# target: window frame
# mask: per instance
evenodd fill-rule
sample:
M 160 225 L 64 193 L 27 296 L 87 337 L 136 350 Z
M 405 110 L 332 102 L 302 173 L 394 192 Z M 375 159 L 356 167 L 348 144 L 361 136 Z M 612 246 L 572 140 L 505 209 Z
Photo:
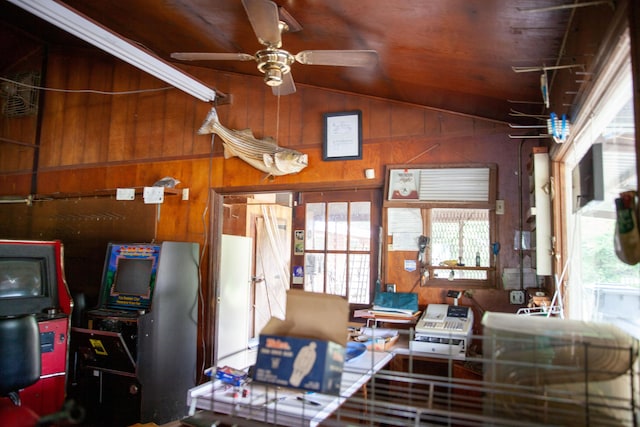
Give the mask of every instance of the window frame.
M 497 165 L 492 163 L 481 164 L 475 163 L 463 164 L 387 165 L 386 170 L 383 209 L 383 246 L 382 267 L 384 283 L 394 283 L 394 276 L 389 270 L 390 266 L 401 265 L 411 252 L 388 250 L 393 241 L 388 232 L 388 217 L 390 208 L 419 208 L 421 212 L 423 234 L 427 234 L 431 227 L 430 215 L 431 209 L 441 208 L 466 209 L 488 209 L 489 225 L 489 239 L 491 243 L 497 241 L 497 220 L 495 211 L 497 188 Z M 394 199 L 390 193 L 392 172 L 397 170 L 442 169 L 464 169 L 467 168 L 487 168 L 489 172 L 487 196 L 486 200 L 453 201 L 423 200 L 416 199 L 404 200 Z M 446 286 L 453 289 L 480 288 L 497 288 L 499 283 L 495 257 L 490 254 L 488 266 L 475 267 L 466 265 L 449 267 L 427 265 L 428 280 L 420 280 L 420 275 L 416 274 L 417 279 L 416 284 L 427 287 L 441 287 Z M 434 278 L 434 271 L 443 270 L 486 270 L 486 279 L 482 280 L 470 279 L 456 279 L 451 281 L 444 277 Z M 418 262 L 417 269 L 421 267 Z
M 298 194 L 298 209 L 294 211 L 294 217 L 295 228 L 305 230 L 306 237 L 306 205 L 310 203 L 370 202 L 371 216 L 370 233 L 371 237 L 369 255 L 369 304 L 361 303 L 349 303 L 352 308 L 359 308 L 368 307 L 373 300 L 378 271 L 379 253 L 379 238 L 381 226 L 381 189 L 357 189 L 355 190 L 343 190 L 312 192 L 302 192 Z M 364 251 L 350 251 L 348 246 L 346 251 L 336 250 L 328 250 L 325 244 L 324 249 L 309 251 L 309 252 L 325 254 L 325 264 L 327 254 L 344 253 L 362 254 Z M 303 265 L 307 252 L 305 247 L 304 254 L 293 254 L 293 265 Z M 304 283 L 295 283 L 292 287 L 304 289 Z M 347 276 L 347 293 L 344 297 L 348 299 L 349 279 Z
M 633 286 L 637 292 L 637 283 L 606 282 L 590 276 L 583 269 L 582 246 L 586 238 L 581 233 L 583 218 L 592 215 L 589 210 L 598 209 L 598 204 L 608 204 L 613 213 L 614 207 L 607 194 L 611 192 L 607 185 L 612 183 L 605 180 L 604 189 L 604 200 L 595 200 L 574 212 L 574 195 L 572 189 L 572 171 L 581 161 L 588 150 L 596 144 L 601 144 L 604 151 L 603 168 L 616 169 L 620 166 L 610 164 L 605 160 L 608 140 L 600 138 L 611 117 L 616 115 L 605 111 L 611 105 L 622 105 L 621 97 L 629 93 L 628 85 L 630 80 L 632 90 L 637 82 L 634 73 L 631 42 L 626 26 L 620 30 L 620 35 L 614 38 L 615 43 L 600 60 L 602 66 L 589 92 L 584 95 L 584 100 L 579 110 L 575 112 L 571 135 L 566 143 L 554 147 L 552 154 L 555 165 L 554 176 L 558 177 L 558 192 L 559 200 L 554 209 L 554 227 L 558 236 L 557 251 L 559 255 L 556 265 L 556 271 L 560 272 L 554 287 L 561 302 L 561 314 L 567 318 L 586 321 L 603 321 L 614 324 L 635 337 L 640 337 L 637 325 L 629 321 L 623 309 L 619 318 L 605 317 L 600 311 L 597 302 L 598 296 L 604 291 L 615 291 L 623 302 L 626 297 L 623 293 Z M 603 256 L 608 258 L 614 251 L 613 236 Z M 635 156 L 636 188 L 638 177 L 638 152 L 636 144 Z M 622 261 L 616 260 L 620 266 L 637 272 L 637 267 L 623 265 Z M 634 126 L 637 122 L 638 112 L 634 112 Z M 637 108 L 637 101 L 632 98 L 631 103 Z M 639 130 L 635 126 L 635 141 Z

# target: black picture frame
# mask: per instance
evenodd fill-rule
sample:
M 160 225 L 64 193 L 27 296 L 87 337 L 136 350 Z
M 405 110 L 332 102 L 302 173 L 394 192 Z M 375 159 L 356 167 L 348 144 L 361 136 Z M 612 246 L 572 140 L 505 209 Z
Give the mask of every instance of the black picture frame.
M 362 112 L 358 110 L 352 111 L 328 113 L 323 114 L 324 125 L 323 128 L 323 161 L 344 160 L 355 160 L 362 159 Z

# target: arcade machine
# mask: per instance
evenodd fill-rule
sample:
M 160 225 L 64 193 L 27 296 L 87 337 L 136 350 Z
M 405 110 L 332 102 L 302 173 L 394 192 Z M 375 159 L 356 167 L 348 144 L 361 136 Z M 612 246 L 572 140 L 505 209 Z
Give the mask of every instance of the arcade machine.
M 196 385 L 199 248 L 197 243 L 181 242 L 164 242 L 160 244 L 134 244 L 110 243 L 107 248 L 98 306 L 86 312 L 87 328 L 72 327 L 71 344 L 74 358 L 73 393 L 86 410 L 88 420 L 106 425 L 127 425 L 151 422 L 160 424 L 187 416 L 186 399 L 188 390 Z
M 35 315 L 40 335 L 41 367 L 40 379 L 34 384 L 19 392 L 22 405 L 28 407 L 40 417 L 60 411 L 64 405 L 67 375 L 66 371 L 69 352 L 69 338 L 70 320 L 73 304 L 64 275 L 63 260 L 63 244 L 59 241 L 36 241 L 0 240 L 0 319 L 30 314 Z

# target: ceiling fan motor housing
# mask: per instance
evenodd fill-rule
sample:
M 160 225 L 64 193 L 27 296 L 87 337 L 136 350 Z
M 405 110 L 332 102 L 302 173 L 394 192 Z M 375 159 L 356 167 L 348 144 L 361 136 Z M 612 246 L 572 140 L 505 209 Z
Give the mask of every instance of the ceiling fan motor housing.
M 265 74 L 264 80 L 267 85 L 272 86 L 279 86 L 283 81 L 282 76 L 290 71 L 290 66 L 295 62 L 295 57 L 285 50 L 272 48 L 259 51 L 256 54 L 256 59 L 258 63 L 257 67 L 259 71 Z

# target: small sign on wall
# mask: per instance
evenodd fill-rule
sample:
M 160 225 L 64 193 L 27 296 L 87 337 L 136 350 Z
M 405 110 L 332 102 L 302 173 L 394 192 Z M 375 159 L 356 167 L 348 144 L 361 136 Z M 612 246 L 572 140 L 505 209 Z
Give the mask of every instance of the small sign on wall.
M 304 282 L 304 270 L 303 266 L 298 265 L 293 267 L 293 284 L 303 284 Z
M 304 253 L 304 230 L 295 230 L 294 235 L 294 255 L 303 255 Z
M 404 260 L 404 270 L 408 272 L 411 272 L 416 271 L 417 267 L 417 265 L 416 260 Z
M 117 188 L 116 193 L 116 200 L 134 200 L 135 198 L 135 189 L 133 188 Z
M 154 186 L 150 187 L 144 187 L 143 194 L 144 203 L 149 204 L 158 204 L 163 203 L 164 199 L 164 187 L 157 187 Z

